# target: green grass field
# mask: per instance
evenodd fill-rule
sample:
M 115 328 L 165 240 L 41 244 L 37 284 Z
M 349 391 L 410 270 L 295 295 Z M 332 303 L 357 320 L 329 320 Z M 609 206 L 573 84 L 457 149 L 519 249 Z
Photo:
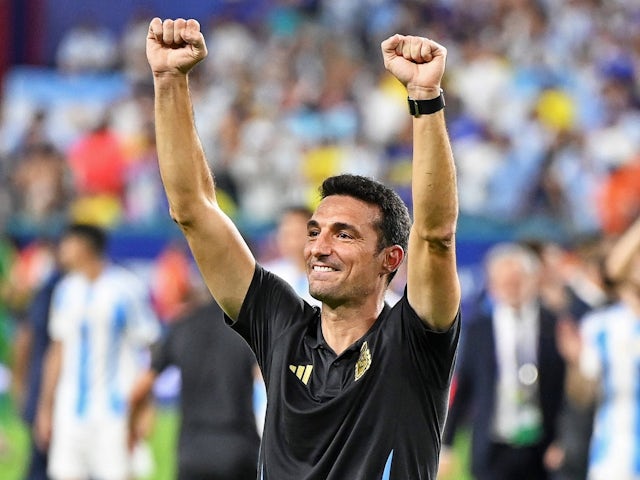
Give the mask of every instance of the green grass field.
M 22 480 L 27 459 L 28 445 L 28 433 L 9 402 L 6 398 L 0 400 L 0 433 L 4 438 L 4 444 L 0 444 L 0 480 Z M 147 480 L 174 480 L 175 450 L 178 416 L 175 410 L 170 408 L 164 408 L 157 411 L 153 428 L 149 441 L 155 463 L 154 473 Z M 454 448 L 459 459 L 466 459 L 468 451 L 468 435 L 459 435 L 459 440 Z M 471 480 L 463 463 L 457 470 L 443 480 Z
M 0 480 L 22 480 L 27 461 L 28 449 L 28 433 L 24 425 L 6 398 L 0 401 L 0 437 L 4 437 L 0 442 Z M 155 463 L 154 473 L 147 480 L 174 480 L 175 450 L 178 417 L 174 409 L 167 408 L 158 410 L 156 415 L 153 429 L 149 441 Z

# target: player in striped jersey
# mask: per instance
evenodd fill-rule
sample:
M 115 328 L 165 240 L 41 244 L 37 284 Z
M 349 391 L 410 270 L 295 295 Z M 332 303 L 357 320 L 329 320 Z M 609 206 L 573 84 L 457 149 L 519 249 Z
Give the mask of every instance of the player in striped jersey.
M 54 290 L 48 330 L 53 341 L 47 354 L 43 377 L 43 385 L 36 423 L 36 439 L 45 447 L 49 447 L 49 476 L 55 480 L 75 479 L 125 480 L 129 477 L 130 460 L 127 444 L 128 397 L 142 361 L 144 349 L 159 335 L 159 325 L 149 305 L 143 284 L 130 271 L 110 263 L 105 256 L 106 235 L 98 228 L 87 225 L 71 225 L 64 234 L 59 247 L 60 262 L 68 273 Z
M 569 364 L 567 392 L 575 402 L 596 401 L 596 412 L 590 450 L 588 480 L 640 480 L 640 219 L 619 239 L 609 254 L 606 267 L 607 275 L 614 284 L 618 299 L 615 304 L 589 313 L 583 319 L 580 332 L 571 329 L 568 325 L 564 325 L 560 337 L 560 345 Z

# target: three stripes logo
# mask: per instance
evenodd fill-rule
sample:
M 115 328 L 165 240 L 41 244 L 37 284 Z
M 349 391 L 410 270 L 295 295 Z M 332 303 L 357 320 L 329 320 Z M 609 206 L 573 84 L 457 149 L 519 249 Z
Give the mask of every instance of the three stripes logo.
M 289 365 L 289 369 L 294 373 L 303 384 L 307 385 L 309 381 L 313 369 L 313 365 Z

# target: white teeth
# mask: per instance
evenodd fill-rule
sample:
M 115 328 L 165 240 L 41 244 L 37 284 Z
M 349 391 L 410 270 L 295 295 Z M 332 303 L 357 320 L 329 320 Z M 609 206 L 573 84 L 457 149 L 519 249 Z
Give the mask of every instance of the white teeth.
M 314 266 L 313 269 L 314 271 L 325 272 L 329 272 L 333 271 L 333 269 L 329 267 L 319 266 Z

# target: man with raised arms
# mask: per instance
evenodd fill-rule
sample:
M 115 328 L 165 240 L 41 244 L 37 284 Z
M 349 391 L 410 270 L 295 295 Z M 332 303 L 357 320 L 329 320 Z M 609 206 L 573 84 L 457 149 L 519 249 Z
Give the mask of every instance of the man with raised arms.
M 160 170 L 170 206 L 170 214 L 183 231 L 211 293 L 227 315 L 229 324 L 245 338 L 255 353 L 267 386 L 268 406 L 259 462 L 259 478 L 271 480 L 294 479 L 435 479 L 460 326 L 459 312 L 460 292 L 455 253 L 455 234 L 458 210 L 455 169 L 444 117 L 441 85 L 447 50 L 436 42 L 423 37 L 395 35 L 381 43 L 384 65 L 407 89 L 413 122 L 413 224 L 405 205 L 396 193 L 375 180 L 353 175 L 329 177 L 321 187 L 322 200 L 308 223 L 305 255 L 310 294 L 323 304 L 315 308 L 296 295 L 291 286 L 259 265 L 234 224 L 217 205 L 214 181 L 195 129 L 188 82 L 191 69 L 208 55 L 206 45 L 197 20 L 154 20 L 150 24 L 147 40 L 147 55 L 154 77 L 156 131 Z M 384 303 L 385 290 L 404 258 L 408 257 L 406 290 L 401 300 L 392 308 Z

